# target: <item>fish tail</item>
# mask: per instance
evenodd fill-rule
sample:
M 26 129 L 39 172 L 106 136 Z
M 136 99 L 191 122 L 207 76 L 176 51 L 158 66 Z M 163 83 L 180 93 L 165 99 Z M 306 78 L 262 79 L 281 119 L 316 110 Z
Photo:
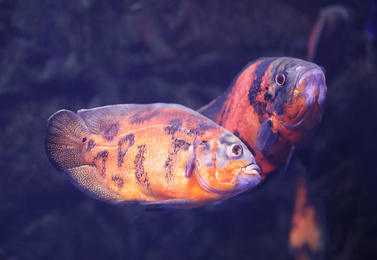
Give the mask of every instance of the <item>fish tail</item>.
M 87 137 L 90 133 L 90 131 L 80 116 L 68 110 L 60 110 L 53 115 L 48 119 L 48 123 L 44 145 L 47 156 L 50 162 L 57 170 L 61 171 L 80 166 L 83 164 L 82 152 L 87 142 Z

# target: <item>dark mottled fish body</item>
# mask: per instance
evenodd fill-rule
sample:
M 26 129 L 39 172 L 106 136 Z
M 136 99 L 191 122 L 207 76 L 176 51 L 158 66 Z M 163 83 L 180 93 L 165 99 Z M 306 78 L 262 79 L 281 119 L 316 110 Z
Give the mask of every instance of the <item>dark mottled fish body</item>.
M 118 105 L 78 111 L 78 114 L 65 110 L 58 111 L 49 119 L 45 141 L 45 150 L 50 161 L 57 170 L 62 171 L 68 176 L 72 183 L 85 193 L 94 198 L 116 204 L 132 202 L 179 208 L 190 208 L 220 201 L 233 196 L 258 184 L 260 179 L 259 170 L 252 155 L 240 140 L 229 132 L 198 113 L 182 106 L 174 104 L 152 104 L 150 105 Z
M 236 78 L 225 93 L 198 111 L 208 117 L 240 138 L 248 147 L 254 155 L 263 175 L 270 173 L 286 163 L 292 150 L 301 148 L 308 144 L 321 120 L 327 91 L 324 74 L 320 67 L 315 64 L 298 59 L 285 57 L 274 57 L 270 58 L 262 58 L 248 64 Z

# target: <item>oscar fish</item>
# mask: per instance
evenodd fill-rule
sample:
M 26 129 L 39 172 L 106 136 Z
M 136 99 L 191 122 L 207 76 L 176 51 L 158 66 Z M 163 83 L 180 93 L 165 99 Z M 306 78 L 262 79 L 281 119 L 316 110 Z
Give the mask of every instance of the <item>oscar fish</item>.
M 59 171 L 63 171 L 74 185 L 90 197 L 113 204 L 138 203 L 144 205 L 151 205 L 183 209 L 192 208 L 215 203 L 234 196 L 257 185 L 260 180 L 259 168 L 252 154 L 236 136 L 195 111 L 177 104 L 166 104 L 159 103 L 146 105 L 129 104 L 108 106 L 85 110 L 80 110 L 76 113 L 66 110 L 60 110 L 49 118 L 44 145 L 47 156 L 52 165 Z
M 308 145 L 322 118 L 327 90 L 324 73 L 318 65 L 300 59 L 285 57 L 271 57 L 259 59 L 250 63 L 243 69 L 224 93 L 207 105 L 197 111 L 233 133 L 243 141 L 253 154 L 261 170 L 262 180 L 270 173 L 287 163 L 295 150 L 300 149 Z

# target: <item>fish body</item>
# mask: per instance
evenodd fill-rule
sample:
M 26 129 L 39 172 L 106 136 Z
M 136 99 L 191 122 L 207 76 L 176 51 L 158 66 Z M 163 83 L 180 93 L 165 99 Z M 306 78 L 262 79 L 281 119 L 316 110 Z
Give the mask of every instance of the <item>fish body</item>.
M 300 149 L 308 144 L 321 120 L 324 108 L 325 99 L 327 90 L 324 73 L 320 67 L 313 63 L 298 59 L 286 57 L 272 57 L 259 59 L 248 64 L 234 80 L 225 93 L 198 111 L 233 133 L 243 141 L 254 155 L 261 169 L 262 179 L 268 174 L 287 163 L 290 154 L 296 149 Z
M 164 207 L 183 208 L 191 208 L 217 202 L 236 195 L 257 185 L 260 180 L 259 169 L 252 154 L 240 140 L 228 131 L 196 112 L 181 105 L 160 103 L 147 105 L 117 105 L 85 110 L 80 110 L 76 113 L 66 110 L 59 111 L 49 118 L 45 142 L 45 150 L 49 160 L 56 169 L 64 172 L 75 186 L 91 197 L 114 204 L 132 203 L 153 204 Z

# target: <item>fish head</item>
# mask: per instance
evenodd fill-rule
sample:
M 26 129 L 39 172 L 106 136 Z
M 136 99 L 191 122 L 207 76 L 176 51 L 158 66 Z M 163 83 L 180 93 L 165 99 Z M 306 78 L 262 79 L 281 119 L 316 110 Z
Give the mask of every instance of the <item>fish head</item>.
M 271 116 L 275 128 L 280 134 L 285 135 L 294 146 L 296 141 L 300 142 L 306 137 L 311 137 L 310 133 L 315 131 L 316 128 L 321 121 L 326 97 L 327 89 L 323 70 L 317 65 L 313 63 L 298 59 L 281 57 L 275 60 L 271 65 L 271 72 L 269 76 L 269 82 L 267 91 L 265 96 L 268 101 L 266 109 Z
M 218 138 L 206 141 L 202 141 L 197 150 L 197 174 L 196 174 L 199 185 L 208 192 L 227 198 L 232 197 L 255 186 L 259 183 L 261 178 L 260 174 L 260 169 L 256 162 L 254 157 L 245 145 L 235 136 L 227 131 Z

